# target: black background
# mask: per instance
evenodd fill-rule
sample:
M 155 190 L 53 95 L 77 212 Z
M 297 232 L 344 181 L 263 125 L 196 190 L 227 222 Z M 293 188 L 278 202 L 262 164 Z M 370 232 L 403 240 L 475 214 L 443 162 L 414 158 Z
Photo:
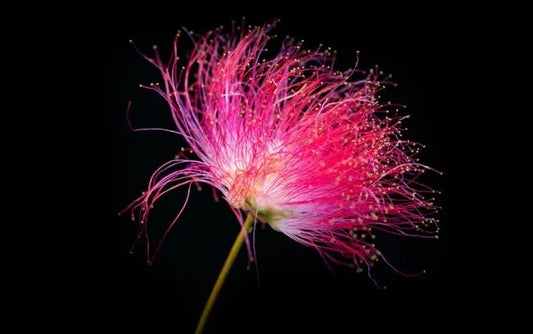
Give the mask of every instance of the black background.
M 325 332 L 358 332 L 367 328 L 425 329 L 437 326 L 455 327 L 461 321 L 471 317 L 470 306 L 481 301 L 473 297 L 480 284 L 473 274 L 471 231 L 477 228 L 464 208 L 466 198 L 471 202 L 464 157 L 478 143 L 464 131 L 473 117 L 463 88 L 464 68 L 472 59 L 471 52 L 479 41 L 480 29 L 465 26 L 465 13 L 442 5 L 432 9 L 355 4 L 353 8 L 332 4 L 292 6 L 263 2 L 256 7 L 206 3 L 130 6 L 119 9 L 89 6 L 72 9 L 56 32 L 71 29 L 75 37 L 50 40 L 48 46 L 60 51 L 56 56 L 69 60 L 63 85 L 75 91 L 76 103 L 71 112 L 60 115 L 69 133 L 86 138 L 77 150 L 67 149 L 68 157 L 80 161 L 77 180 L 71 179 L 69 165 L 58 172 L 65 175 L 68 213 L 77 226 L 66 229 L 59 267 L 68 273 L 55 282 L 67 295 L 66 307 L 78 325 L 125 332 L 188 333 L 193 331 L 212 286 L 238 230 L 236 219 L 224 202 L 215 203 L 207 186 L 202 192 L 193 191 L 185 212 L 166 240 L 153 265 L 147 265 L 142 241 L 131 256 L 127 250 L 135 239 L 136 224 L 116 214 L 144 190 L 151 174 L 159 165 L 173 157 L 184 141 L 170 134 L 130 132 L 126 119 L 127 102 L 132 101 L 131 120 L 138 127 L 172 127 L 167 106 L 155 93 L 138 88 L 139 84 L 159 80 L 156 69 L 135 52 L 128 42 L 131 38 L 148 54 L 156 43 L 165 57 L 176 32 L 182 26 L 200 33 L 245 17 L 246 24 L 259 25 L 271 18 L 280 18 L 281 22 L 275 32 L 282 36 L 291 35 L 312 49 L 321 43 L 338 50 L 337 69 L 352 67 L 356 51 L 360 51 L 360 68 L 368 69 L 377 64 L 400 85 L 383 93 L 383 99 L 407 105 L 406 113 L 410 115 L 406 137 L 428 145 L 420 155 L 421 161 L 445 173 L 426 176 L 426 182 L 443 193 L 437 199 L 441 231 L 439 240 L 410 239 L 379 236 L 376 243 L 392 263 L 405 272 L 427 271 L 426 275 L 414 278 L 402 277 L 383 264 L 375 268 L 374 276 L 387 290 L 378 289 L 366 275 L 335 266 L 332 273 L 315 251 L 302 246 L 267 227 L 257 231 L 258 272 L 246 269 L 246 259 L 242 251 L 224 286 L 206 327 L 207 333 Z M 184 199 L 184 192 L 177 191 L 162 199 L 151 219 L 152 244 L 156 243 Z M 64 41 L 74 41 L 75 48 L 67 49 Z
M 208 321 L 207 332 L 286 332 L 291 329 L 354 332 L 370 323 L 378 327 L 394 322 L 400 327 L 416 327 L 422 322 L 438 321 L 436 317 L 459 318 L 463 314 L 456 303 L 461 297 L 466 283 L 459 264 L 460 250 L 457 222 L 454 218 L 453 179 L 456 175 L 450 164 L 450 137 L 456 134 L 448 118 L 458 116 L 463 110 L 450 108 L 443 102 L 448 76 L 453 73 L 451 49 L 457 50 L 455 36 L 432 15 L 397 15 L 372 9 L 334 10 L 323 8 L 312 11 L 305 9 L 231 9 L 226 7 L 178 8 L 155 8 L 132 12 L 127 10 L 105 17 L 106 30 L 97 56 L 105 58 L 105 108 L 103 112 L 106 133 L 107 161 L 110 168 L 106 190 L 108 215 L 104 216 L 104 263 L 94 269 L 101 280 L 102 308 L 95 314 L 119 329 L 143 329 L 150 332 L 191 332 L 195 324 L 238 229 L 235 219 L 225 203 L 214 203 L 209 191 L 194 192 L 182 218 L 167 239 L 153 266 L 146 265 L 143 243 L 129 256 L 128 248 L 135 238 L 136 226 L 126 217 L 117 217 L 116 213 L 143 190 L 150 175 L 158 165 L 172 158 L 182 144 L 180 139 L 168 134 L 130 132 L 126 123 L 126 108 L 128 101 L 133 100 L 132 123 L 142 127 L 171 124 L 167 108 L 158 96 L 138 88 L 138 84 L 158 80 L 157 71 L 134 51 L 126 41 L 131 38 L 147 53 L 157 43 L 163 54 L 167 53 L 176 30 L 182 26 L 200 33 L 219 25 L 229 26 L 232 19 L 239 21 L 244 14 L 247 23 L 254 25 L 276 17 L 282 20 L 277 31 L 281 36 L 289 34 L 313 47 L 322 42 L 338 50 L 338 67 L 345 68 L 351 66 L 357 50 L 361 51 L 361 68 L 368 69 L 377 63 L 385 73 L 391 73 L 399 86 L 388 90 L 383 98 L 406 104 L 412 117 L 407 125 L 409 138 L 425 143 L 428 147 L 421 155 L 422 161 L 444 172 L 444 176 L 430 175 L 426 181 L 444 192 L 437 201 L 444 208 L 440 214 L 442 233 L 439 241 L 382 237 L 377 241 L 392 262 L 407 273 L 426 269 L 429 274 L 415 278 L 406 278 L 385 267 L 377 268 L 374 274 L 379 283 L 387 286 L 388 290 L 380 290 L 364 275 L 345 268 L 333 267 L 335 273 L 330 272 L 315 251 L 299 245 L 267 227 L 257 232 L 257 249 L 260 284 L 255 270 L 247 271 L 244 250 L 236 263 Z M 156 241 L 183 199 L 184 192 L 177 192 L 164 199 L 154 212 L 151 223 L 152 242 Z

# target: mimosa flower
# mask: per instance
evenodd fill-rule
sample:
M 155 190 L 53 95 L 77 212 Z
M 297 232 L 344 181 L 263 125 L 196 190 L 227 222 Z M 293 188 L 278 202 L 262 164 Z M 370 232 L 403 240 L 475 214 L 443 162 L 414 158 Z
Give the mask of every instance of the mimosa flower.
M 190 190 L 193 184 L 205 183 L 219 191 L 233 210 L 241 226 L 245 225 L 244 215 L 248 214 L 299 243 L 316 249 L 329 260 L 361 269 L 384 257 L 374 244 L 375 230 L 405 236 L 436 237 L 436 220 L 431 217 L 435 210 L 431 196 L 434 191 L 419 182 L 419 175 L 429 168 L 417 162 L 415 156 L 421 145 L 402 139 L 402 118 L 391 104 L 381 104 L 376 94 L 391 82 L 376 70 L 366 74 L 354 69 L 343 72 L 333 70 L 335 54 L 328 49 L 305 50 L 302 44 L 286 38 L 273 56 L 267 58 L 271 24 L 227 34 L 218 29 L 201 36 L 192 36 L 195 47 L 182 68 L 177 52 L 179 33 L 176 38 L 173 53 L 168 63 L 162 61 L 155 46 L 155 57 L 145 57 L 160 70 L 163 82 L 146 87 L 159 93 L 169 104 L 177 133 L 184 137 L 191 148 L 183 149 L 184 154 L 160 167 L 151 178 L 146 192 L 131 205 L 132 214 L 137 214 L 141 222 L 141 234 L 145 231 L 150 210 L 158 199 L 170 190 L 185 186 Z M 196 159 L 185 157 L 188 151 L 194 152 Z

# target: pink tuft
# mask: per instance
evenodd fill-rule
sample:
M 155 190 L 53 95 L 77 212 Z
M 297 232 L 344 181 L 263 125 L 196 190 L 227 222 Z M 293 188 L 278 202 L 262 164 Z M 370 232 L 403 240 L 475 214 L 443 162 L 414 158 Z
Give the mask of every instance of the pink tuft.
M 149 212 L 156 200 L 172 189 L 197 183 L 206 183 L 219 190 L 235 212 L 242 226 L 244 212 L 255 212 L 258 219 L 300 243 L 317 249 L 333 262 L 362 268 L 383 257 L 372 242 L 375 230 L 401 235 L 436 238 L 436 219 L 430 218 L 436 210 L 431 200 L 423 197 L 435 192 L 418 181 L 419 175 L 429 168 L 416 162 L 414 156 L 421 145 L 401 138 L 403 116 L 389 115 L 390 104 L 382 105 L 375 95 L 390 82 L 373 71 L 366 76 L 355 70 L 341 72 L 333 70 L 334 56 L 329 50 L 305 50 L 301 44 L 288 39 L 282 41 L 278 54 L 268 59 L 263 59 L 272 24 L 226 35 L 218 29 L 203 36 L 192 37 L 195 46 L 184 67 L 179 66 L 177 51 L 179 33 L 175 40 L 174 51 L 168 63 L 163 63 L 155 47 L 155 58 L 145 57 L 161 71 L 164 83 L 145 87 L 156 91 L 168 102 L 178 133 L 185 138 L 199 160 L 177 158 L 163 165 L 152 176 L 147 191 L 128 208 L 141 220 L 140 234 L 145 233 Z M 169 228 L 178 220 L 179 214 Z

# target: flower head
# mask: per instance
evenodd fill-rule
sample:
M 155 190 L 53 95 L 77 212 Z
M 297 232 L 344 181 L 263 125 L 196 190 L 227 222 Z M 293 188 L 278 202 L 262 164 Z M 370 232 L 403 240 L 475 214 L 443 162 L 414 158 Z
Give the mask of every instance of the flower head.
M 130 206 L 133 214 L 139 214 L 144 231 L 149 212 L 156 200 L 170 190 L 195 183 L 205 183 L 220 191 L 243 225 L 243 213 L 250 212 L 260 221 L 300 243 L 315 248 L 332 261 L 361 268 L 383 256 L 372 242 L 373 231 L 378 230 L 400 235 L 435 237 L 436 222 L 431 216 L 435 209 L 433 203 L 422 196 L 434 191 L 418 182 L 418 176 L 428 168 L 416 162 L 414 157 L 420 145 L 402 138 L 402 117 L 389 113 L 390 104 L 382 105 L 376 94 L 387 85 L 389 79 L 372 70 L 368 75 L 354 69 L 343 72 L 333 70 L 334 54 L 327 49 L 305 50 L 302 44 L 288 39 L 284 40 L 274 56 L 266 58 L 271 24 L 227 34 L 218 29 L 201 36 L 193 36 L 194 49 L 182 68 L 177 51 L 179 33 L 175 40 L 174 52 L 167 63 L 163 63 L 155 47 L 155 57 L 145 57 L 161 71 L 162 83 L 146 87 L 159 93 L 168 102 L 178 133 L 184 137 L 197 159 L 188 158 L 183 155 L 165 164 L 154 173 L 147 191 Z

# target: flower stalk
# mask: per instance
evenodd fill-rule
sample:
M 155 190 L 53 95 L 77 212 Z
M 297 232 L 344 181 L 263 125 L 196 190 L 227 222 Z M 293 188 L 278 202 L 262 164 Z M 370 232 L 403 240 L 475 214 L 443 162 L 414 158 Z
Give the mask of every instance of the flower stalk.
M 205 326 L 208 317 L 212 309 L 220 291 L 232 267 L 245 239 L 245 234 L 249 232 L 252 226 L 254 219 L 254 214 L 249 213 L 230 251 L 220 272 L 213 288 L 208 299 L 196 329 L 195 334 L 201 334 Z

